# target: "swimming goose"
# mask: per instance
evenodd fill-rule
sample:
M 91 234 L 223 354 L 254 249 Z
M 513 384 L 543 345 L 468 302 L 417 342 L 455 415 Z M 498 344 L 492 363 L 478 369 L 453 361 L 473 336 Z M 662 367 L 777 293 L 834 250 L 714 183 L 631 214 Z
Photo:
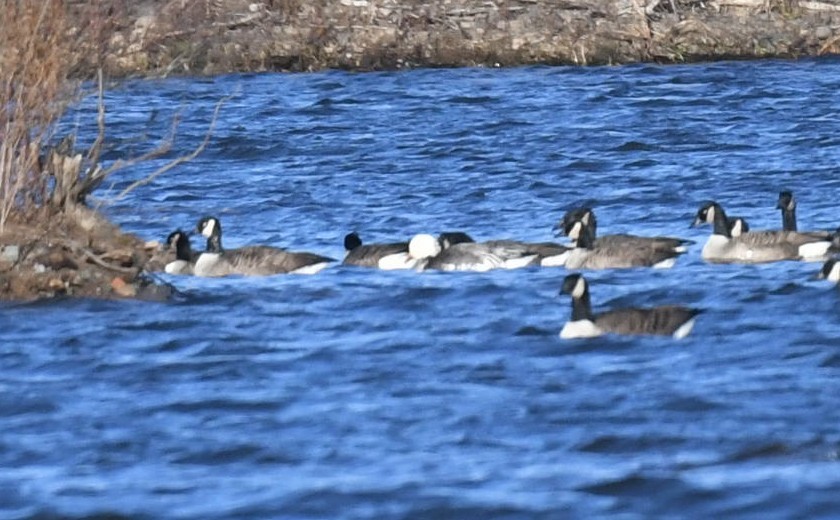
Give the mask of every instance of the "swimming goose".
M 590 228 L 595 242 L 595 246 L 626 247 L 642 247 L 660 250 L 683 252 L 687 251 L 687 246 L 695 242 L 678 238 L 658 236 L 652 237 L 627 234 L 617 234 L 598 236 L 597 231 L 597 222 L 593 209 L 586 207 L 582 207 L 567 211 L 563 218 L 554 227 L 554 231 L 558 234 L 564 234 L 568 236 L 571 229 L 575 222 L 580 221 Z
M 307 252 L 289 252 L 283 249 L 269 246 L 250 246 L 229 250 L 222 249 L 222 233 L 221 224 L 216 217 L 204 217 L 197 223 L 197 231 L 207 238 L 207 250 L 199 255 L 194 266 L 194 273 L 198 276 L 215 276 L 238 275 L 257 276 L 287 273 L 311 274 L 321 270 L 334 260 L 330 258 Z
M 482 243 L 468 242 L 463 242 L 452 245 L 444 249 L 438 239 L 431 235 L 424 234 L 414 236 L 409 243 L 409 256 L 417 262 L 417 269 L 433 269 L 449 271 L 487 271 L 493 269 L 509 269 L 527 266 L 536 261 L 537 255 L 525 252 L 522 248 L 501 246 L 491 247 Z
M 823 265 L 820 271 L 817 275 L 817 279 L 825 279 L 836 283 L 840 282 L 840 262 L 836 259 L 828 259 Z
M 576 246 L 568 253 L 565 262 L 566 269 L 601 269 L 642 267 L 669 268 L 673 266 L 677 257 L 683 253 L 674 249 L 660 249 L 638 243 L 629 242 L 623 245 L 615 242 L 601 242 L 595 241 L 591 227 L 578 220 L 571 227 L 568 234 Z
M 344 237 L 344 246 L 347 253 L 342 264 L 385 269 L 411 269 L 414 263 L 408 256 L 408 242 L 364 245 L 357 232 L 351 232 Z
M 572 311 L 571 318 L 564 326 L 560 333 L 560 337 L 566 339 L 596 337 L 604 334 L 641 335 L 670 335 L 677 339 L 686 337 L 693 328 L 696 316 L 702 310 L 679 306 L 662 306 L 651 308 L 627 308 L 617 309 L 598 314 L 592 313 L 588 283 L 581 274 L 569 274 L 564 280 L 561 292 L 572 296 Z
M 779 198 L 777 204 L 777 209 L 781 210 L 782 218 L 782 231 L 797 232 L 796 206 L 796 202 L 791 191 L 785 190 L 779 192 Z M 806 231 L 801 233 L 816 238 L 827 239 L 831 234 L 827 231 Z
M 536 243 L 505 239 L 498 239 L 480 242 L 484 246 L 492 253 L 506 261 L 508 268 L 521 267 L 523 262 L 527 265 L 540 265 L 544 267 L 561 266 L 565 264 L 566 257 L 571 248 L 564 245 L 551 242 L 542 242 Z M 464 243 L 475 243 L 471 236 L 463 232 L 444 232 L 438 235 L 438 240 L 444 250 L 453 245 Z M 522 260 L 531 255 L 536 255 L 533 260 Z
M 699 209 L 692 226 L 697 226 L 707 223 L 713 226 L 712 234 L 704 246 L 702 252 L 702 257 L 707 261 L 721 263 L 758 263 L 788 260 L 815 259 L 825 255 L 832 242 L 810 237 L 795 232 L 777 231 L 750 231 L 733 238 L 725 212 L 720 205 L 714 202 L 707 202 Z
M 166 264 L 164 268 L 165 272 L 170 274 L 193 275 L 193 269 L 197 256 L 192 250 L 188 235 L 179 229 L 169 235 L 166 242 L 168 246 L 176 251 L 176 259 Z

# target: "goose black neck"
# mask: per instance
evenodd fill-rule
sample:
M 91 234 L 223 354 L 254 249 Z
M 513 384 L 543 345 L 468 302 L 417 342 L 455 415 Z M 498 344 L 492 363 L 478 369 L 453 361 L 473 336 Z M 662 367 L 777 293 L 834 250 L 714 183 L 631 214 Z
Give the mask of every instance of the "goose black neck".
M 595 238 L 595 234 L 591 224 L 589 225 L 584 225 L 580 232 L 578 237 L 576 241 L 576 246 L 580 248 L 588 249 L 592 249 L 594 246 Z
M 178 239 L 176 243 L 176 259 L 190 261 L 192 257 L 192 253 L 190 244 L 189 240 L 185 235 L 181 235 Z
M 791 209 L 786 208 L 782 208 L 783 230 L 788 231 L 797 231 L 797 226 L 795 208 Z
M 571 321 L 588 320 L 592 321 L 594 317 L 592 313 L 589 291 L 587 286 L 580 298 L 572 297 L 572 312 Z
M 593 241 L 597 236 L 597 221 L 594 213 L 590 213 L 590 218 L 589 225 L 586 227 L 590 228 Z
M 715 234 L 722 235 L 728 238 L 732 238 L 728 223 L 728 220 L 724 211 L 719 205 L 713 205 L 714 210 L 713 233 Z
M 212 253 L 222 253 L 223 249 L 221 243 L 221 238 L 220 234 L 214 232 L 207 240 L 206 245 L 206 251 Z

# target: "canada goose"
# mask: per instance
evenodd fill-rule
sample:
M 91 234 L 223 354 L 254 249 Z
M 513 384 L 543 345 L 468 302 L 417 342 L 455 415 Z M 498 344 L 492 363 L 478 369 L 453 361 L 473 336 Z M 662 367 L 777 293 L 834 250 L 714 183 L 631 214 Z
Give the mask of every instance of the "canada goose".
M 176 253 L 176 259 L 166 264 L 164 270 L 168 274 L 193 275 L 193 269 L 197 256 L 192 250 L 188 235 L 179 229 L 169 235 L 166 242 L 170 248 L 174 249 Z
M 567 254 L 570 248 L 561 244 L 550 242 L 535 243 L 505 239 L 498 239 L 480 242 L 484 246 L 492 253 L 506 261 L 508 268 L 520 267 L 523 262 L 527 265 L 536 264 L 546 267 L 564 265 Z M 443 232 L 437 236 L 442 248 L 446 249 L 453 245 L 464 243 L 475 243 L 471 236 L 463 232 Z M 521 259 L 531 255 L 536 255 L 535 259 L 526 261 Z
M 569 230 L 569 237 L 575 242 L 575 248 L 568 253 L 565 263 L 566 269 L 601 269 L 642 267 L 669 268 L 673 266 L 681 252 L 675 249 L 660 249 L 637 243 L 620 244 L 613 242 L 598 242 L 594 240 L 591 226 L 585 225 L 583 221 L 577 220 Z
M 616 247 L 628 247 L 637 248 L 642 247 L 659 250 L 682 252 L 687 252 L 687 246 L 695 242 L 678 238 L 657 236 L 653 237 L 624 234 L 617 234 L 597 236 L 597 221 L 593 210 L 585 206 L 567 211 L 563 218 L 554 227 L 554 231 L 558 234 L 564 234 L 568 236 L 571 229 L 575 222 L 580 221 L 591 230 L 595 247 L 605 246 Z
M 776 208 L 781 211 L 782 217 L 782 231 L 797 232 L 796 205 L 795 199 L 791 191 L 785 190 L 780 192 Z M 825 239 L 829 237 L 830 233 L 826 231 L 806 231 L 801 233 L 816 238 L 820 238 Z
M 825 279 L 836 283 L 840 282 L 840 262 L 836 259 L 828 259 L 823 265 L 817 276 L 818 279 Z
M 564 278 L 561 292 L 572 296 L 572 311 L 571 318 L 564 326 L 560 333 L 560 337 L 566 339 L 596 337 L 607 333 L 629 335 L 670 335 L 677 339 L 681 339 L 688 335 L 693 328 L 696 316 L 702 310 L 679 306 L 662 306 L 651 308 L 628 308 L 616 309 L 599 314 L 592 313 L 588 283 L 581 274 L 570 274 Z
M 342 264 L 385 269 L 410 269 L 413 265 L 408 256 L 408 242 L 364 245 L 357 232 L 351 232 L 344 237 L 344 246 L 347 253 Z
M 812 259 L 824 256 L 831 245 L 830 241 L 809 237 L 796 232 L 776 231 L 752 231 L 741 233 L 738 237 L 733 237 L 725 212 L 720 205 L 714 202 L 707 202 L 699 209 L 692 226 L 698 226 L 708 222 L 713 228 L 712 234 L 704 246 L 702 252 L 702 257 L 707 261 L 721 263 L 758 263 L 788 260 Z
M 311 274 L 321 270 L 334 260 L 330 258 L 307 252 L 288 252 L 283 249 L 269 246 L 249 246 L 228 251 L 222 248 L 222 231 L 220 221 L 214 217 L 204 217 L 197 223 L 197 231 L 207 238 L 207 250 L 199 255 L 194 266 L 194 274 L 201 276 L 247 275 L 254 276 L 290 273 Z
M 468 242 L 463 242 L 452 245 L 444 249 L 438 239 L 431 235 L 424 234 L 414 236 L 409 243 L 409 256 L 416 261 L 419 269 L 435 269 L 449 271 L 487 271 L 493 269 L 504 268 L 508 269 L 528 266 L 537 260 L 537 255 L 528 253 L 519 247 L 496 246 L 492 248 L 482 243 Z

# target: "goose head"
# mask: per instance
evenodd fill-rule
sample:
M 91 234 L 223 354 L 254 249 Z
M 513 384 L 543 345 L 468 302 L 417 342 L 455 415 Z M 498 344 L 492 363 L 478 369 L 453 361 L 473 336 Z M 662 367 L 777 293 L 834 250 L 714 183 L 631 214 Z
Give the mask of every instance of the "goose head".
M 359 235 L 355 232 L 351 232 L 344 237 L 344 246 L 346 251 L 350 251 L 358 247 L 362 246 L 363 243 Z
M 475 242 L 471 236 L 464 232 L 459 232 L 443 232 L 438 235 L 438 240 L 442 249 L 447 249 L 452 246 L 461 243 L 471 243 Z
M 442 249 L 440 243 L 434 236 L 427 234 L 418 234 L 411 239 L 409 243 L 409 256 L 414 259 L 419 260 L 432 258 L 438 255 Z
M 579 273 L 567 275 L 564 279 L 560 294 L 567 294 L 571 295 L 573 299 L 581 299 L 588 293 L 588 284 L 584 277 Z
M 785 190 L 779 192 L 779 198 L 777 204 L 777 209 L 784 211 L 792 211 L 796 209 L 796 202 L 791 191 Z
M 177 259 L 190 261 L 192 253 L 188 234 L 179 229 L 169 234 L 166 242 L 169 248 L 175 250 Z
M 705 224 L 711 224 L 713 227 L 713 234 L 723 235 L 728 238 L 732 237 L 730 230 L 730 225 L 722 207 L 714 201 L 710 201 L 703 204 L 698 211 L 693 222 L 689 227 L 696 227 Z
M 206 216 L 200 219 L 196 227 L 196 231 L 207 238 L 214 236 L 221 236 L 221 224 L 217 218 L 210 216 Z
M 730 235 L 734 238 L 738 237 L 745 233 L 749 232 L 750 228 L 746 220 L 742 217 L 730 217 L 728 221 L 730 231 Z
M 564 216 L 554 227 L 555 236 L 568 235 L 575 222 L 581 221 L 586 226 L 590 226 L 595 233 L 597 229 L 597 222 L 593 210 L 588 207 L 581 207 L 567 211 Z

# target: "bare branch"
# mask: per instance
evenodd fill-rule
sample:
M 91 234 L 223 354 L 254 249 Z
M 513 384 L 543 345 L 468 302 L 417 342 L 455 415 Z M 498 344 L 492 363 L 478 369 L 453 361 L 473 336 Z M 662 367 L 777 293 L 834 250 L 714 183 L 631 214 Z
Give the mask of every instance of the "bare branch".
M 98 84 L 98 114 L 97 118 L 98 132 L 97 137 L 90 149 L 87 155 L 87 160 L 91 166 L 91 174 L 99 163 L 102 148 L 105 138 L 105 129 L 106 131 L 105 121 L 104 87 L 102 67 L 97 70 Z
M 60 241 L 64 245 L 81 253 L 87 258 L 97 265 L 106 269 L 125 274 L 129 274 L 133 276 L 137 274 L 139 270 L 138 268 L 127 268 L 115 265 L 105 261 L 90 250 L 74 240 L 65 239 Z
M 190 153 L 186 155 L 178 157 L 161 167 L 142 179 L 135 181 L 119 193 L 112 201 L 117 201 L 122 199 L 129 193 L 138 187 L 146 185 L 154 181 L 157 177 L 181 164 L 192 160 L 200 154 L 205 149 L 211 138 L 222 106 L 231 96 L 226 96 L 216 104 L 212 118 L 207 131 L 201 143 Z

